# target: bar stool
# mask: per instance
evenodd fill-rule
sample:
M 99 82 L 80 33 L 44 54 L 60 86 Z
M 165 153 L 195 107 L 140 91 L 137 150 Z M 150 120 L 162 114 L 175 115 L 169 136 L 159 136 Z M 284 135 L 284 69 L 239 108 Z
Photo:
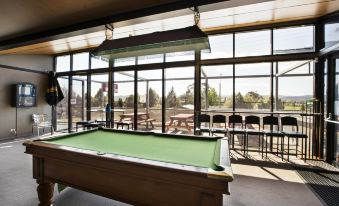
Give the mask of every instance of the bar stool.
M 246 149 L 248 152 L 248 136 L 251 135 L 257 135 L 259 137 L 258 146 L 258 151 L 260 154 L 260 149 L 262 145 L 261 142 L 261 138 L 263 138 L 264 133 L 260 128 L 260 118 L 257 116 L 250 115 L 245 117 L 245 124 L 246 140 L 245 145 L 246 143 Z M 252 129 L 248 128 L 248 125 L 257 125 L 258 127 L 258 129 Z
M 226 135 L 227 132 L 226 127 L 226 116 L 222 115 L 214 115 L 212 119 L 212 125 L 211 132 L 212 136 L 216 133 L 222 134 Z M 214 127 L 214 124 L 224 124 L 224 128 L 220 127 Z
M 295 138 L 296 140 L 296 155 L 297 157 L 298 149 L 298 140 L 301 139 L 302 139 L 302 144 L 301 148 L 302 150 L 301 152 L 303 156 L 304 138 L 305 140 L 305 145 L 304 160 L 306 163 L 307 153 L 307 140 L 308 136 L 307 135 L 300 132 L 299 131 L 298 123 L 296 118 L 294 117 L 287 116 L 281 118 L 282 132 L 288 139 L 288 150 L 287 148 L 288 162 L 289 160 L 290 141 L 290 138 Z M 296 131 L 284 131 L 284 127 L 285 127 L 288 126 L 292 127 L 292 130 L 295 129 Z
M 244 128 L 242 117 L 243 116 L 237 115 L 231 115 L 229 116 L 228 127 L 228 132 L 231 137 L 232 135 L 232 149 L 234 149 L 234 135 L 242 135 L 244 149 L 244 153 L 245 151 L 246 144 L 245 141 L 246 141 L 245 138 L 246 130 Z M 240 125 L 242 127 L 235 127 L 236 125 Z
M 263 118 L 263 127 L 264 135 L 266 142 L 266 147 L 265 145 L 266 152 L 265 150 L 266 156 L 267 159 L 267 150 L 268 144 L 267 137 L 269 136 L 272 141 L 270 141 L 270 144 L 273 145 L 273 137 L 274 137 L 278 138 L 278 142 L 280 138 L 281 144 L 281 156 L 283 160 L 283 155 L 282 153 L 283 149 L 282 147 L 284 135 L 280 130 L 279 127 L 279 120 L 277 117 L 273 116 L 266 116 L 264 117 Z M 264 139 L 263 137 L 262 144 L 262 155 L 263 153 Z M 269 125 L 270 128 L 267 130 L 265 129 L 265 125 Z M 276 127 L 276 129 L 273 128 Z M 279 148 L 279 143 L 278 146 Z M 271 147 L 273 148 L 272 145 Z M 278 148 L 277 149 L 278 151 Z M 263 158 L 263 155 L 262 156 Z
M 199 114 L 197 120 L 198 118 L 198 126 L 200 127 L 196 128 L 196 132 L 198 135 L 202 135 L 202 133 L 207 132 L 208 132 L 209 136 L 211 135 L 211 130 L 210 115 L 206 114 Z M 208 124 L 208 127 L 205 126 L 201 126 L 201 122 L 202 123 Z

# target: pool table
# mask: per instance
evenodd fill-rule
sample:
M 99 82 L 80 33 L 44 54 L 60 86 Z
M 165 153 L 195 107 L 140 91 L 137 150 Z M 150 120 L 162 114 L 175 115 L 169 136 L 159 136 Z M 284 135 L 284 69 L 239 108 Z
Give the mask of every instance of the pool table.
M 37 192 L 41 206 L 52 205 L 54 183 L 58 183 L 134 205 L 186 205 L 222 206 L 223 202 L 223 194 L 229 194 L 229 182 L 233 180 L 233 176 L 230 164 L 228 139 L 224 138 L 182 135 L 160 134 L 155 133 L 98 128 L 90 130 L 63 135 L 37 139 L 24 142 L 25 152 L 33 156 L 33 178 L 37 180 L 38 185 Z

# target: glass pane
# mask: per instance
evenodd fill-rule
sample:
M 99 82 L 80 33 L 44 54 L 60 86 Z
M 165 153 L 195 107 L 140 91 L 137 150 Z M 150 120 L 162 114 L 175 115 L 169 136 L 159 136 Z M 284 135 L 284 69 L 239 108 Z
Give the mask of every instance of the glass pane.
M 130 57 L 126 58 L 122 58 L 116 59 L 114 61 L 114 66 L 116 67 L 120 66 L 124 66 L 135 65 L 136 63 L 136 58 L 134 57 Z
M 91 67 L 92 69 L 103 68 L 108 68 L 109 66 L 109 60 L 101 57 L 91 57 Z
M 139 56 L 138 59 L 138 64 L 145 64 L 158 63 L 162 63 L 164 60 L 164 55 L 162 54 L 155 54 L 157 55 L 153 55 Z
M 184 52 L 178 52 L 170 53 L 166 53 L 166 62 L 183 61 L 194 60 L 194 51 L 188 51 Z
M 134 109 L 134 71 L 127 71 L 125 72 L 115 72 L 114 75 L 114 112 L 114 119 L 118 121 L 122 121 L 131 122 L 133 121 Z M 122 114 L 127 114 L 127 116 L 125 117 L 120 115 Z
M 339 42 L 339 23 L 333 23 L 331 24 L 326 24 L 325 27 L 325 47 L 329 47 Z
M 63 72 L 70 71 L 70 55 L 66 55 L 64 56 L 60 56 L 56 57 L 56 71 L 59 72 Z
M 266 110 L 268 111 L 271 107 L 271 98 L 270 94 L 271 88 L 270 78 L 271 70 L 271 63 L 255 63 L 251 64 L 239 64 L 235 65 L 235 107 L 237 111 L 242 109 L 247 110 Z
M 84 70 L 89 69 L 89 53 L 87 52 L 83 53 L 81 53 L 75 54 L 73 56 L 73 71 L 80 70 Z
M 211 49 L 211 53 L 210 53 L 206 50 L 202 50 L 201 53 L 201 59 L 209 59 L 224 58 L 233 57 L 233 34 L 228 34 L 226 35 L 217 35 L 209 36 L 209 40 Z
M 194 79 L 194 71 L 191 70 L 192 67 L 182 67 L 178 68 L 173 68 L 167 69 L 165 75 L 166 73 L 166 79 L 170 80 L 181 79 Z
M 241 64 L 235 65 L 235 75 L 238 76 L 247 76 L 266 75 L 270 75 L 271 73 L 271 63 L 256 63 L 252 64 Z
M 235 83 L 235 106 L 236 110 L 264 110 L 269 111 L 271 106 L 270 107 L 271 102 L 270 93 L 270 77 L 244 78 L 237 78 L 236 76 Z
M 273 31 L 274 45 L 274 54 L 296 53 L 301 52 L 310 52 L 314 51 L 314 26 L 303 26 L 299 27 L 295 27 L 287 28 L 276 29 Z
M 128 71 L 124 72 L 115 72 L 114 75 L 114 79 L 115 83 L 119 83 L 127 81 L 127 82 L 134 81 L 134 71 Z
M 162 132 L 162 101 L 161 103 L 162 97 L 162 70 L 151 70 L 147 71 L 139 71 L 138 74 L 138 113 L 140 116 L 138 119 L 140 123 L 138 126 L 138 130 L 152 130 L 156 132 Z
M 268 30 L 264 30 L 262 31 L 248 32 L 236 33 L 235 36 L 235 56 L 238 57 L 250 56 L 269 55 L 271 52 L 270 31 Z
M 185 133 L 193 134 L 192 133 L 194 126 L 193 115 L 194 117 L 194 67 L 186 67 L 182 68 L 170 68 L 165 70 L 166 74 L 166 89 L 165 87 L 166 100 L 165 105 L 166 103 L 166 132 Z M 184 79 L 182 74 L 184 74 Z
M 91 115 L 91 120 L 105 121 L 106 120 L 106 116 L 105 109 L 108 102 L 108 74 L 103 74 L 101 75 L 92 75 L 91 78 L 91 111 L 90 109 Z
M 207 78 L 220 77 L 225 77 L 232 78 L 233 76 L 233 65 L 220 65 L 216 66 L 202 66 L 202 78 L 207 77 Z
M 313 74 L 314 62 L 311 60 L 305 60 L 303 61 L 295 61 L 279 62 L 278 65 L 278 73 L 280 73 L 284 75 L 295 74 Z
M 57 130 L 64 130 L 68 129 L 68 90 L 68 78 L 58 78 L 59 83 L 64 96 L 64 99 L 60 102 L 57 105 L 56 112 L 57 110 Z
M 303 111 L 307 108 L 305 108 L 306 100 L 312 99 L 313 95 L 313 77 L 311 76 L 304 76 L 306 77 L 300 76 L 302 77 L 278 77 L 278 95 L 277 108 L 278 110 L 293 111 Z
M 202 68 L 201 81 L 201 110 L 221 110 L 223 111 L 228 110 L 232 110 L 233 106 L 233 102 L 232 98 L 233 94 L 233 65 L 222 65 L 218 66 L 206 66 Z
M 74 127 L 76 122 L 82 121 L 86 119 L 86 103 L 87 77 L 85 76 L 74 76 L 73 78 L 72 97 L 71 101 L 72 111 L 72 126 Z

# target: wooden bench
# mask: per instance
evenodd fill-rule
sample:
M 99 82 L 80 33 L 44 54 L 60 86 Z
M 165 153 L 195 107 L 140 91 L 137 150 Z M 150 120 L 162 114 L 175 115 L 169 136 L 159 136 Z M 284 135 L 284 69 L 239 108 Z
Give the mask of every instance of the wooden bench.
M 125 125 L 126 126 L 127 126 L 128 131 L 130 127 L 130 124 L 132 129 L 133 129 L 133 121 L 129 119 L 130 120 L 125 120 L 116 122 L 117 126 L 117 130 L 118 129 L 120 125 L 122 130 L 123 129 Z
M 153 122 L 157 120 L 153 119 L 149 118 L 149 119 L 140 120 L 139 119 L 138 124 L 142 125 L 146 125 L 144 126 L 148 127 L 148 123 L 151 124 L 152 130 L 154 127 L 154 126 Z
M 178 129 L 186 129 L 190 132 L 194 127 L 194 121 L 187 121 L 187 126 L 185 123 L 181 122 L 181 124 L 179 127 L 179 122 L 178 120 L 174 120 L 171 125 L 171 121 L 166 122 L 165 127 L 166 125 L 166 132 L 169 131 L 170 128 L 175 128 L 175 131 L 178 131 Z

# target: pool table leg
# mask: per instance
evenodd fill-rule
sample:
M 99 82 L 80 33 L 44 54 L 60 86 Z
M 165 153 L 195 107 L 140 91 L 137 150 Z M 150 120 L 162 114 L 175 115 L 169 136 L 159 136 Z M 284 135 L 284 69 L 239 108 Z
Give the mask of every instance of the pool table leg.
M 201 200 L 200 202 L 200 206 L 222 206 L 223 204 L 223 198 L 222 194 L 202 194 Z
M 37 182 L 38 184 L 37 190 L 38 194 L 39 202 L 40 200 L 39 206 L 48 206 L 52 205 L 52 199 L 54 191 L 54 184 L 49 182 L 46 182 L 38 180 Z

